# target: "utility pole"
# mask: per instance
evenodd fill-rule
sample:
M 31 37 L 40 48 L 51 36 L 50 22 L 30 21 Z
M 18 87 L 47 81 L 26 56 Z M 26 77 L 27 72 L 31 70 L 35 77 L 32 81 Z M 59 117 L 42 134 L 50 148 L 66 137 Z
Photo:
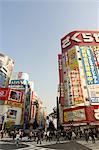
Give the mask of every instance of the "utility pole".
M 57 129 L 59 129 L 59 98 L 58 94 L 56 98 L 57 106 Z

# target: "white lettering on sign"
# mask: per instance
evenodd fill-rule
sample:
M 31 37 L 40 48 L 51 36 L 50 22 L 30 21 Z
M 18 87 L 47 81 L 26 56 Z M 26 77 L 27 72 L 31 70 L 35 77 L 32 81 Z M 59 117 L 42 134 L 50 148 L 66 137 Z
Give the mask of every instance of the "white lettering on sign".
M 4 96 L 5 94 L 5 92 L 4 91 L 0 91 L 0 97 Z
M 86 42 L 93 42 L 93 38 L 91 34 L 92 33 L 82 33 L 83 41 Z
M 11 85 L 25 85 L 26 84 L 26 80 L 11 80 L 10 86 Z
M 70 46 L 72 41 L 79 43 L 84 42 L 85 43 L 89 43 L 94 42 L 99 43 L 99 33 L 85 33 L 75 32 L 77 33 L 73 33 L 75 34 L 71 36 L 70 35 L 65 38 L 62 42 L 62 48 L 66 48 L 66 47 Z M 81 36 L 81 37 L 78 36 L 82 35 Z
M 94 33 L 93 36 L 94 37 L 96 42 L 99 42 L 99 34 Z
M 99 120 L 99 107 L 98 109 L 94 109 L 94 113 L 96 113 L 94 115 L 97 120 Z
M 62 43 L 62 48 L 66 48 L 67 46 L 71 45 L 70 38 L 70 36 L 67 36 L 65 40 L 62 41 L 63 45 Z
M 70 38 L 73 40 L 77 42 L 81 42 L 82 41 L 78 38 L 76 37 L 81 33 L 76 33 Z

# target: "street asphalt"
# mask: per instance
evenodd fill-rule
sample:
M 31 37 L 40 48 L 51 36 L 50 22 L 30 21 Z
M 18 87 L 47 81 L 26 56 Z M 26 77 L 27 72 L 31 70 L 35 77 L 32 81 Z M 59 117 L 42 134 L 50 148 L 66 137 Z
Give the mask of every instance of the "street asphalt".
M 55 143 L 57 142 L 50 144 L 52 143 L 48 143 L 43 145 L 43 142 L 40 146 L 40 144 L 37 145 L 35 142 L 35 144 L 31 142 L 30 141 L 29 146 L 27 141 L 25 145 L 25 141 L 24 144 L 22 143 L 19 144 L 19 147 L 16 146 L 15 142 L 10 141 L 8 142 L 4 142 L 3 140 L 3 143 L 0 143 L 0 150 L 14 150 L 18 149 L 22 150 L 20 149 L 26 150 L 24 149 L 30 150 L 28 149 L 39 150 L 53 150 L 51 149 L 58 150 L 92 150 L 80 144 L 75 142 L 76 141 L 72 141 L 63 143 Z
M 19 147 L 16 146 L 15 141 L 14 141 L 10 138 L 6 138 L 0 141 L 0 150 L 19 150 L 17 149 L 22 150 L 99 150 L 99 140 L 97 140 L 93 145 L 92 141 L 89 141 L 88 144 L 85 140 L 69 141 L 60 141 L 60 143 L 56 143 L 56 141 L 46 142 L 45 140 L 41 142 L 43 143 L 41 144 L 37 144 L 37 143 L 33 141 L 30 141 L 26 138 L 22 138 L 24 139 L 20 142 Z
M 9 143 L 11 142 L 7 143 L 0 144 L 0 150 L 12 150 L 24 148 L 28 147 L 28 145 L 24 144 L 19 144 L 18 148 L 15 143 Z
M 43 146 L 40 147 L 52 149 L 63 150 L 92 150 L 80 144 L 75 142 L 76 141 L 69 141 L 71 142 L 61 143 L 57 143 Z

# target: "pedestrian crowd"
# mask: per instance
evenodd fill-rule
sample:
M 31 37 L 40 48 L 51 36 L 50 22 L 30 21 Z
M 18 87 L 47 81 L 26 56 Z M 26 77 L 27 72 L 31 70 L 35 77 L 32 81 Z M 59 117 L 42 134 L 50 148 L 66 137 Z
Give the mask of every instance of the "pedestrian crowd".
M 86 129 L 88 128 L 81 130 L 83 129 L 76 129 L 76 130 L 69 127 L 70 128 L 68 128 L 61 130 L 62 129 L 54 130 L 47 130 L 39 129 L 39 128 L 35 130 L 29 130 L 28 134 L 27 134 L 27 139 L 30 141 L 32 141 L 42 144 L 42 143 L 45 139 L 46 143 L 48 140 L 49 142 L 52 141 L 56 141 L 56 143 L 60 142 L 60 140 L 76 140 L 80 139 L 84 140 L 85 139 L 87 143 L 90 139 L 92 142 L 93 143 L 95 143 L 96 139 L 99 139 L 99 130 L 95 128 L 90 129 Z M 18 145 L 20 140 L 21 142 L 24 136 L 26 136 L 26 135 L 25 135 L 23 130 L 18 130 L 15 129 L 11 130 L 7 130 L 5 131 L 1 130 L 0 133 L 1 141 L 8 133 L 8 137 L 12 138 L 12 140 L 16 142 L 16 145 Z

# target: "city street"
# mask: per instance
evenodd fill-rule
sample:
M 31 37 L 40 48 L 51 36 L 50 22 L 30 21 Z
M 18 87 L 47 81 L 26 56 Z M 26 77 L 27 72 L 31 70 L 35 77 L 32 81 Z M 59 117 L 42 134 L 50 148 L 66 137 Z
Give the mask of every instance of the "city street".
M 51 149 L 56 150 L 99 150 L 99 141 L 96 141 L 96 142 L 94 145 L 90 140 L 87 144 L 86 141 L 81 140 L 77 141 L 59 141 L 61 142 L 56 144 L 56 141 L 53 141 L 49 142 L 43 141 L 42 144 L 37 144 L 36 142 L 28 141 L 25 142 L 24 140 L 20 143 L 18 148 L 16 146 L 14 141 L 13 143 L 13 141 L 9 139 L 10 140 L 6 140 L 0 141 L 0 150 L 14 150 L 18 149 L 22 150 L 53 150 Z

